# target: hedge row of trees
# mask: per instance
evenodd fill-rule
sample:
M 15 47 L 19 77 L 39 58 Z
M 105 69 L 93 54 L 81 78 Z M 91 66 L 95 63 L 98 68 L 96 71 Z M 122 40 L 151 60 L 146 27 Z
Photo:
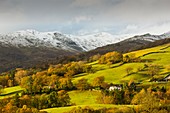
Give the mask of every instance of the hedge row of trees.
M 126 63 L 133 62 L 142 62 L 144 61 L 139 58 L 140 57 L 135 57 L 137 56 L 133 53 L 123 56 L 123 54 L 115 51 L 111 52 L 109 52 L 103 55 L 98 54 L 91 57 L 90 56 L 89 62 L 97 61 L 98 59 L 100 65 L 101 64 L 112 64 L 120 62 Z
M 25 106 L 31 110 L 31 109 L 34 110 L 39 111 L 37 110 L 43 109 L 57 107 L 62 107 L 66 106 L 71 105 L 70 100 L 70 98 L 68 94 L 65 90 L 61 90 L 57 92 L 53 92 L 55 91 L 49 93 L 49 94 L 44 93 L 40 95 L 41 94 L 37 94 L 33 96 L 32 95 L 22 94 L 22 96 L 19 96 L 19 94 L 16 94 L 14 97 L 10 98 L 1 99 L 0 102 L 1 103 L 0 106 L 1 111 L 6 110 L 4 109 L 9 109 L 8 111 L 13 110 L 15 111 L 20 110 L 22 111 L 21 107 L 22 109 Z M 14 112 L 9 112 L 12 113 L 16 113 Z M 31 113 L 30 111 L 29 113 Z M 38 113 L 37 111 L 36 113 Z
M 167 89 L 163 87 L 156 87 L 145 89 L 139 90 L 139 88 L 136 88 L 136 87 L 133 82 L 131 82 L 127 85 L 121 90 L 117 90 L 111 91 L 105 90 L 101 92 L 103 93 L 96 98 L 97 102 L 101 104 L 121 104 L 126 105 L 124 104 L 131 105 L 139 105 L 137 110 L 139 111 L 134 111 L 134 113 L 136 112 L 159 113 L 168 113 L 170 110 L 170 106 L 166 106 L 169 104 L 170 104 L 170 89 Z
M 13 86 L 20 85 L 22 81 L 21 79 L 25 77 L 26 77 L 34 76 L 32 77 L 35 78 L 35 76 L 39 76 L 48 75 L 45 77 L 55 75 L 58 77 L 68 77 L 72 78 L 74 75 L 82 73 L 92 73 L 95 71 L 93 70 L 91 65 L 87 65 L 85 62 L 81 61 L 78 62 L 73 62 L 66 64 L 50 65 L 48 69 L 47 70 L 31 69 L 26 70 L 22 69 L 19 69 L 13 70 L 9 72 L 5 73 L 0 76 L 0 84 L 4 87 L 9 87 Z
M 19 108 L 16 106 L 14 106 L 10 103 L 6 104 L 4 107 L 0 107 L 0 109 L 1 113 L 48 113 L 45 111 L 39 111 L 38 109 L 34 108 L 30 108 L 25 105 L 21 108 Z

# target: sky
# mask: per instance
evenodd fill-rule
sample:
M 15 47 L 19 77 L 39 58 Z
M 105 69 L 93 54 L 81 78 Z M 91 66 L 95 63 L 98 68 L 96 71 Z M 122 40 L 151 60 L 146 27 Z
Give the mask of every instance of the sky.
M 170 0 L 0 0 L 0 33 L 5 33 L 12 32 L 20 30 L 32 29 L 43 32 L 53 31 L 57 31 L 68 34 L 74 34 L 81 35 L 94 33 L 101 32 L 108 32 L 115 35 L 124 34 L 141 34 L 146 33 L 157 34 L 161 34 L 170 31 Z

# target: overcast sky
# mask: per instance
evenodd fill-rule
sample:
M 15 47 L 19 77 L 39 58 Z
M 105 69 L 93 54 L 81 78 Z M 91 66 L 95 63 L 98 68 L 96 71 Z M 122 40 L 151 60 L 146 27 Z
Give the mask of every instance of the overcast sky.
M 58 31 L 69 34 L 85 34 L 97 32 L 108 32 L 114 34 L 139 34 L 146 33 L 159 34 L 170 31 L 170 0 L 0 0 L 0 33 L 12 32 L 20 30 L 33 29 L 40 31 Z

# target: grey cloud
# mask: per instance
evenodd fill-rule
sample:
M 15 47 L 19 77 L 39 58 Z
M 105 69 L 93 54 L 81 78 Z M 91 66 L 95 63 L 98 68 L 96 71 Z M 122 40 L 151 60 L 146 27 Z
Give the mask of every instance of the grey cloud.
M 169 3 L 170 5 L 170 0 L 0 0 L 0 31 L 10 31 L 19 29 L 26 29 L 32 27 L 36 29 L 42 30 L 46 30 L 50 28 L 52 29 L 61 30 L 67 32 L 85 32 L 91 30 L 98 31 L 107 30 L 111 32 L 132 32 L 140 30 L 152 26 L 159 26 L 161 22 L 165 23 L 170 21 L 170 16 L 169 9 L 170 11 Z M 170 29 L 167 25 L 166 27 L 167 31 Z

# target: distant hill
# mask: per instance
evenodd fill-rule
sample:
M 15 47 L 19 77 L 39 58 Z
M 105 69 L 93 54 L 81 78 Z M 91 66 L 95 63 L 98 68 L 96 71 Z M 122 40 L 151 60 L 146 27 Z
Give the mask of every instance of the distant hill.
M 130 38 L 120 42 L 116 43 L 117 44 L 112 44 L 101 47 L 98 48 L 85 53 L 83 55 L 79 55 L 82 56 L 89 57 L 94 55 L 96 54 L 100 54 L 102 55 L 108 52 L 115 51 L 122 52 L 120 53 L 125 53 L 137 50 L 139 50 L 147 48 L 154 47 L 156 46 L 165 44 L 170 43 L 170 38 L 168 38 L 152 41 L 144 40 L 139 38 L 135 39 L 135 36 L 134 38 Z
M 154 35 L 148 34 L 136 36 L 123 40 L 125 38 L 118 37 L 114 38 L 114 36 L 108 33 L 99 33 L 90 35 L 80 36 L 74 36 L 70 35 L 62 34 L 58 32 L 40 32 L 33 30 L 27 30 L 25 31 L 20 31 L 12 33 L 0 35 L 0 72 L 7 71 L 18 67 L 25 68 L 38 66 L 43 67 L 48 64 L 55 63 L 65 63 L 70 61 L 85 60 L 91 56 L 92 56 L 99 53 L 100 54 L 104 54 L 111 51 L 118 51 L 123 53 L 141 49 L 145 48 L 152 47 L 159 45 L 164 44 L 169 42 L 169 39 L 165 39 L 170 36 L 170 33 L 166 33 L 161 35 Z

